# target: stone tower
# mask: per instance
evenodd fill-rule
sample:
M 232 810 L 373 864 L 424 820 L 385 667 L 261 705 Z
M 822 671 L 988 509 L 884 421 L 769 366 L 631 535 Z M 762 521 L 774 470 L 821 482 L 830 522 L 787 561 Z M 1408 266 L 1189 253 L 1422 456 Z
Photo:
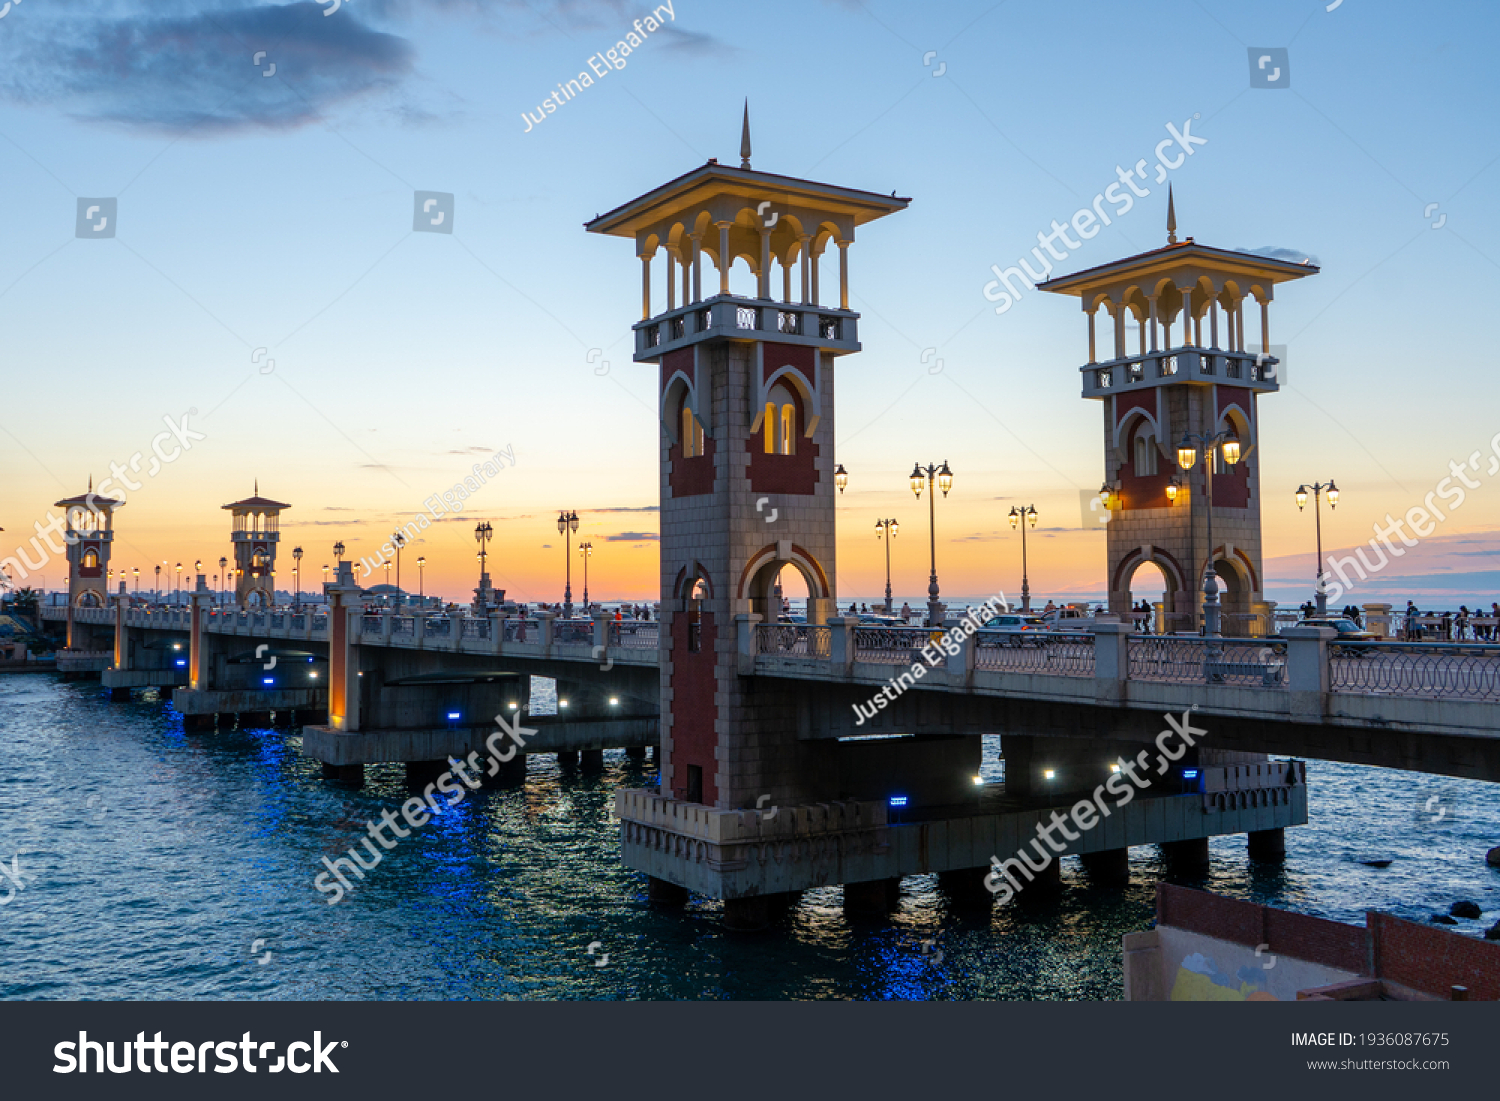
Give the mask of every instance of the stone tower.
M 292 506 L 259 496 L 257 481 L 253 496 L 221 507 L 232 514 L 232 540 L 236 603 L 241 609 L 272 606 L 275 601 L 274 574 L 276 551 L 279 540 L 279 513 Z
M 1109 612 L 1130 611 L 1132 576 L 1145 561 L 1156 564 L 1167 581 L 1163 630 L 1196 632 L 1209 562 L 1222 589 L 1222 630 L 1227 636 L 1271 632 L 1263 592 L 1258 400 L 1279 388 L 1276 360 L 1247 350 L 1247 305 L 1259 305 L 1260 348 L 1269 349 L 1269 308 L 1276 284 L 1318 273 L 1315 266 L 1177 240 L 1174 209 L 1170 196 L 1166 246 L 1041 284 L 1040 289 L 1079 297 L 1088 319 L 1088 361 L 1081 369 L 1084 397 L 1102 403 L 1105 501 L 1099 520 L 1107 523 Z M 1219 448 L 1186 472 L 1179 467 L 1177 452 L 1184 435 L 1208 438 L 1231 431 L 1239 443 L 1241 460 L 1230 465 Z M 1095 319 L 1101 311 L 1112 320 L 1112 343 L 1100 361 Z M 1212 463 L 1212 551 L 1208 545 L 1209 513 L 1206 489 Z M 1129 347 L 1127 319 L 1139 326 L 1136 348 Z
M 858 227 L 905 208 L 910 200 L 757 171 L 751 167 L 747 119 L 738 168 L 710 161 L 588 222 L 588 231 L 632 239 L 642 269 L 642 320 L 635 325 L 635 362 L 657 364 L 660 425 L 662 796 L 714 809 L 753 807 L 764 797 L 783 805 L 837 796 L 832 744 L 797 740 L 795 703 L 784 691 L 742 675 L 738 635 L 776 622 L 778 575 L 789 566 L 807 587 L 807 622 L 820 625 L 835 613 L 834 367 L 839 357 L 858 351 L 858 315 L 849 309 L 848 255 Z M 838 283 L 826 289 L 818 269 L 825 258 Z M 742 292 L 731 292 L 731 269 L 742 263 Z

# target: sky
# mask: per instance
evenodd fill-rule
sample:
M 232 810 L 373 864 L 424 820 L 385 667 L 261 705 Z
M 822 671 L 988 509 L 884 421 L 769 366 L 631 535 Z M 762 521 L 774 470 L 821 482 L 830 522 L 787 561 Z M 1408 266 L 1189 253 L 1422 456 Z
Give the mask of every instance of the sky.
M 1453 606 L 1500 598 L 1500 477 L 1484 473 L 1500 424 L 1490 308 L 1500 269 L 1495 5 L 1460 0 L 1441 9 L 1376 0 L 903 4 L 887 0 L 732 3 L 681 0 L 627 60 L 535 124 L 542 99 L 653 10 L 644 2 L 377 0 L 285 4 L 163 0 L 25 0 L 0 14 L 0 540 L 11 555 L 53 504 L 150 450 L 169 422 L 191 430 L 118 514 L 115 567 L 216 560 L 228 551 L 228 502 L 259 490 L 294 506 L 283 516 L 283 552 L 302 544 L 306 590 L 341 539 L 358 559 L 496 452 L 511 459 L 403 556 L 407 589 L 421 553 L 426 592 L 466 601 L 476 581 L 474 524 L 493 523 L 490 574 L 517 600 L 559 600 L 565 559 L 556 513 L 578 511 L 594 599 L 653 599 L 658 579 L 656 371 L 629 359 L 640 272 L 629 242 L 584 233 L 583 222 L 709 159 L 737 163 L 741 112 L 748 97 L 757 169 L 913 198 L 910 209 L 861 229 L 849 266 L 864 351 L 838 361 L 837 456 L 851 474 L 839 505 L 838 595 L 874 600 L 885 588 L 875 518 L 902 521 L 893 559 L 897 597 L 924 593 L 926 519 L 906 480 L 913 461 L 951 463 L 955 489 L 938 507 L 937 559 L 945 595 L 980 596 L 1019 589 L 1020 541 L 1004 521 L 1012 504 L 1036 504 L 1029 577 L 1036 597 L 1101 593 L 1105 538 L 1079 504 L 1102 481 L 1099 405 L 1079 397 L 1087 330 L 1076 299 L 1030 292 L 999 316 L 982 288 L 1035 242 L 1187 122 L 1203 143 L 1170 174 L 1180 232 L 1207 244 L 1315 256 L 1322 272 L 1278 289 L 1271 343 L 1286 345 L 1282 391 L 1260 403 L 1266 588 L 1273 600 L 1305 600 L 1315 567 L 1313 521 L 1292 499 L 1299 482 L 1335 479 L 1342 499 L 1322 523 L 1328 553 L 1371 538 L 1371 525 L 1407 511 L 1477 451 L 1480 483 L 1432 534 L 1349 597 Z M 1164 244 L 1165 182 L 1058 265 L 1064 274 Z M 453 195 L 446 233 L 413 230 L 419 190 Z M 1285 49 L 1284 86 L 1252 88 L 1253 56 Z M 65 569 L 54 559 L 27 581 L 57 587 Z

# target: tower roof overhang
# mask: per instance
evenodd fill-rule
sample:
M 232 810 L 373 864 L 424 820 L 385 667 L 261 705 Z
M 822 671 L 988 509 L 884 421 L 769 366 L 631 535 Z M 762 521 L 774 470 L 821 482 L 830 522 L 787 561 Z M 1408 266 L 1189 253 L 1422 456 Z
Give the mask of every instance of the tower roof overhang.
M 222 506 L 220 507 L 225 510 L 261 511 L 272 510 L 282 510 L 293 507 L 289 504 L 276 501 L 258 495 Z
M 96 511 L 108 511 L 122 507 L 127 503 L 123 500 L 91 492 L 55 502 L 53 507 L 62 508 L 81 507 Z
M 1319 273 L 1320 268 L 1311 264 L 1280 260 L 1258 254 L 1210 247 L 1190 239 L 1036 284 L 1039 290 L 1079 297 L 1127 284 L 1167 278 L 1177 281 L 1208 274 L 1245 282 L 1271 285 Z
M 813 208 L 850 218 L 856 226 L 905 209 L 912 199 L 884 195 L 749 169 L 736 168 L 710 161 L 584 224 L 586 231 L 627 238 L 671 218 L 681 210 L 702 209 L 710 200 L 721 197 L 741 198 L 755 206 L 766 199 Z

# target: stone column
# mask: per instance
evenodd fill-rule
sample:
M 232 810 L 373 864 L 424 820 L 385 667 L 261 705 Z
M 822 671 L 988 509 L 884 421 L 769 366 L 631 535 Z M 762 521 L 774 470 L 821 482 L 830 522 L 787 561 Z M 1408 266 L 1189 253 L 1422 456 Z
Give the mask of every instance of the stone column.
M 849 291 L 847 250 L 850 242 L 846 241 L 838 241 L 840 272 L 840 309 L 849 310 Z
M 1329 685 L 1328 642 L 1337 635 L 1331 627 L 1298 627 L 1288 628 L 1280 637 L 1287 639 L 1287 665 L 1292 720 L 1305 722 L 1321 722 L 1326 714 Z
M 856 653 L 854 629 L 858 622 L 857 617 L 836 617 L 828 618 L 827 625 L 830 630 L 830 663 L 831 669 L 845 676 L 851 675 Z
M 1095 660 L 1095 697 L 1100 703 L 1115 704 L 1123 703 L 1128 697 L 1128 647 L 1133 625 L 1121 622 L 1096 622 L 1094 634 Z
M 718 258 L 720 269 L 720 294 L 728 294 L 730 290 L 730 270 L 732 263 L 732 259 L 730 255 L 729 232 L 733 223 L 728 221 L 722 221 L 716 224 L 719 230 L 719 243 Z

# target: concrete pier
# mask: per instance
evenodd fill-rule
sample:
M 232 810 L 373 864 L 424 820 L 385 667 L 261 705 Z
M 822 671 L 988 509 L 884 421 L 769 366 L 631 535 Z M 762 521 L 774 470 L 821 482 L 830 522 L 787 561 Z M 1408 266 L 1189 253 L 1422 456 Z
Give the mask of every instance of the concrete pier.
M 1121 886 L 1129 884 L 1129 848 L 1120 848 L 1081 855 L 1081 863 L 1091 883 L 1101 886 Z
M 1248 833 L 1248 857 L 1254 861 L 1276 863 L 1284 861 L 1286 856 L 1285 832 L 1283 828 L 1253 831 Z

